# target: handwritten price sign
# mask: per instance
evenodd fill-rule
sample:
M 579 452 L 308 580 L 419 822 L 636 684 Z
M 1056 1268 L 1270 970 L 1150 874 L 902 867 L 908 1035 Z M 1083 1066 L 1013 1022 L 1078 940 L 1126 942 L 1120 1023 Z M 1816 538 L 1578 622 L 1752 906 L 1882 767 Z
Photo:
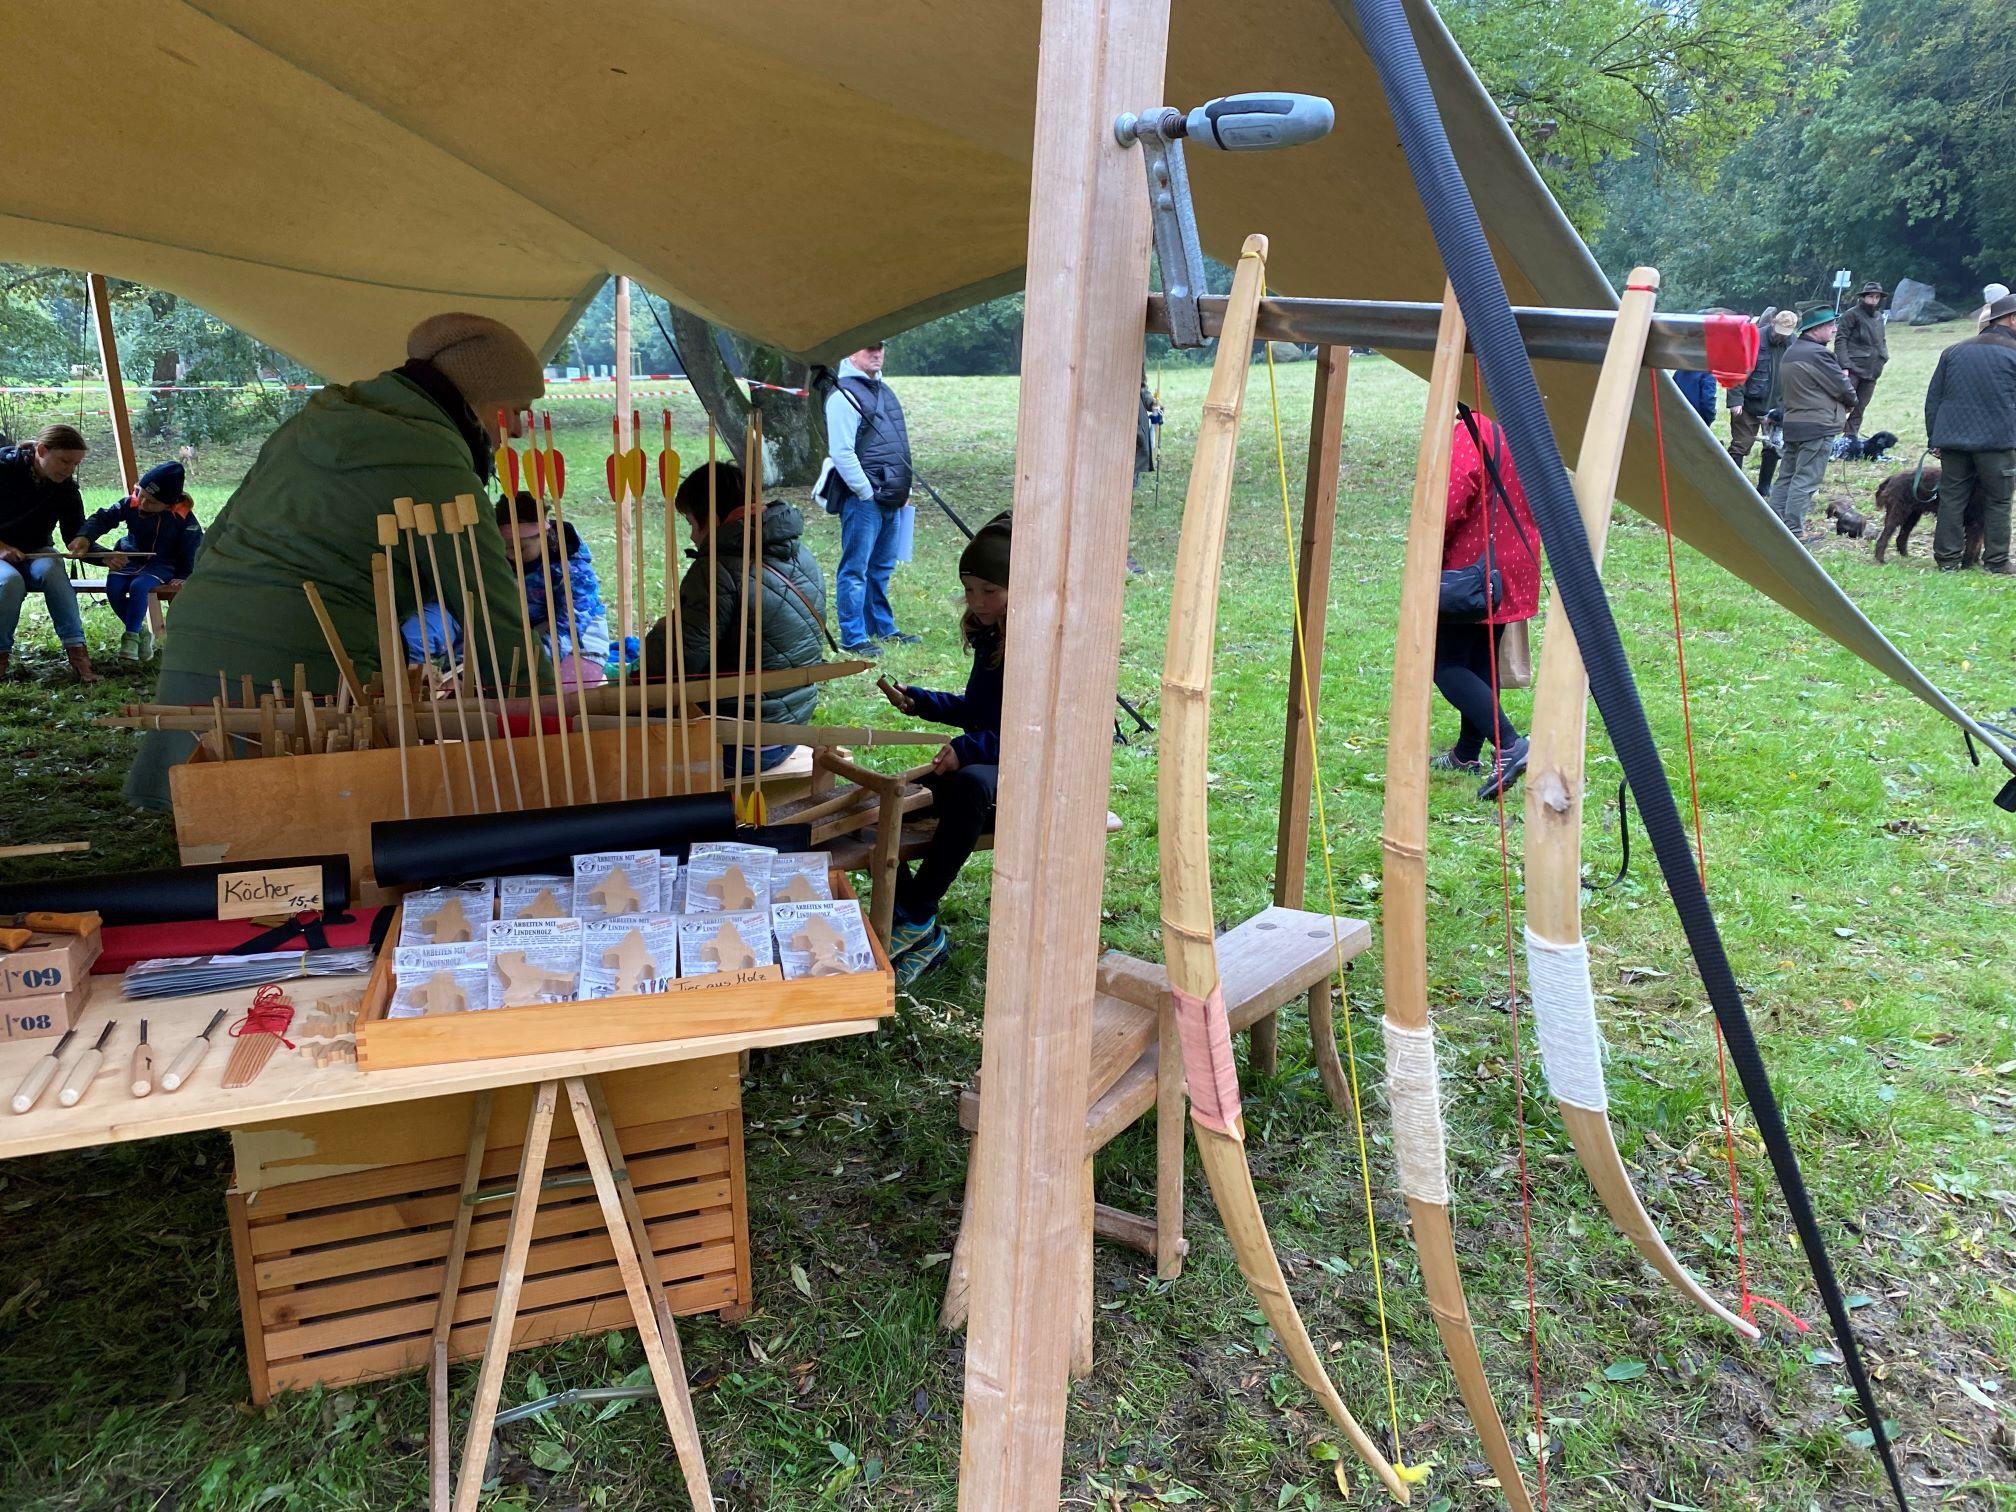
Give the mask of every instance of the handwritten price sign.
M 322 870 L 317 866 L 250 870 L 220 874 L 217 879 L 217 919 L 226 920 L 319 911 L 324 907 Z

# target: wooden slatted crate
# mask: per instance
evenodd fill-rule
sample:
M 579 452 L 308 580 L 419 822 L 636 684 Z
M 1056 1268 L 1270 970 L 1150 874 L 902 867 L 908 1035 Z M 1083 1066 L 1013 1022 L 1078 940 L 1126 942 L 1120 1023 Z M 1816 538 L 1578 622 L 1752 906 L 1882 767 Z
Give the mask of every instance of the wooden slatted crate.
M 255 1188 L 234 1187 L 227 1195 L 253 1399 L 261 1403 L 277 1391 L 374 1379 L 421 1367 L 425 1363 L 456 1206 L 462 1156 L 446 1155 Z M 673 1312 L 739 1315 L 750 1306 L 750 1273 L 738 1089 L 729 1057 L 725 1074 L 705 1078 L 718 1100 L 725 1085 L 733 1105 L 693 1111 L 660 1101 L 656 1112 L 679 1115 L 623 1124 L 625 1099 L 617 1099 L 618 1134 Z M 631 1317 L 592 1187 L 584 1181 L 543 1192 L 513 1342 L 519 1348 L 631 1324 Z M 480 1206 L 472 1228 L 450 1347 L 453 1359 L 480 1354 L 491 1312 L 510 1202 L 507 1198 Z M 501 1100 L 483 1170 L 484 1190 L 511 1186 L 517 1171 L 524 1121 Z M 549 1179 L 585 1173 L 577 1139 L 556 1129 L 548 1164 Z M 466 1125 L 467 1099 L 454 1100 Z

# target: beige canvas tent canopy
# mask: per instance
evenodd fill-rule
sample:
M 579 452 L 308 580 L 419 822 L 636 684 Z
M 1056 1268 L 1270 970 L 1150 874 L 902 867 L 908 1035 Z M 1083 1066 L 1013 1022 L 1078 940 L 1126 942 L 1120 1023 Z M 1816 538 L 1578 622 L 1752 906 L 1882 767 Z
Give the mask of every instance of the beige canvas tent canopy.
M 451 306 L 495 314 L 550 351 L 608 273 L 623 272 L 727 327 L 799 354 L 826 355 L 1021 284 L 1025 264 L 1039 8 L 1034 0 L 972 6 L 896 0 L 873 13 L 772 1 L 553 5 L 507 0 L 475 10 L 444 0 L 275 7 L 260 0 L 89 0 L 82 7 L 19 3 L 0 13 L 13 119 L 33 123 L 44 150 L 0 186 L 0 257 L 100 271 L 175 291 L 335 379 L 390 366 L 414 320 Z M 1171 14 L 1165 98 L 1189 102 L 1255 84 L 1320 93 L 1337 104 L 1338 127 L 1325 142 L 1291 152 L 1236 158 L 1194 154 L 1192 170 L 1206 248 L 1226 258 L 1250 229 L 1271 235 L 1275 286 L 1290 293 L 1380 299 L 1438 298 L 1441 268 L 1346 0 L 1179 0 Z M 1442 110 L 1516 302 L 1608 308 L 1613 294 L 1429 9 L 1416 11 Z M 1670 446 L 1680 535 L 1963 725 L 1971 722 L 1875 630 L 1782 530 L 1678 403 Z M 1593 373 L 1550 365 L 1540 375 L 1571 455 Z M 1637 508 L 1656 502 L 1649 444 L 1628 455 L 1621 496 Z
M 624 273 L 736 331 L 805 355 L 826 355 L 1024 282 L 1029 286 L 1016 503 L 1018 607 L 990 923 L 983 1108 L 972 1203 L 997 1243 L 976 1248 L 966 1369 L 962 1505 L 1016 1509 L 1054 1502 L 1062 1453 L 1066 1350 L 1055 1300 L 1074 1266 L 1113 694 L 1148 234 L 1140 160 L 1113 142 L 1117 113 L 1252 88 L 1301 89 L 1333 100 L 1338 129 L 1318 146 L 1236 159 L 1191 159 L 1206 248 L 1225 258 L 1254 230 L 1272 237 L 1271 279 L 1289 294 L 1428 300 L 1441 295 L 1440 264 L 1346 0 L 889 0 L 871 10 L 779 0 L 455 4 L 453 0 L 338 0 L 286 7 L 263 0 L 23 0 L 0 11 L 12 120 L 41 146 L 0 183 L 0 257 L 92 269 L 176 291 L 334 377 L 368 374 L 397 361 L 412 322 L 446 307 L 496 314 L 549 350 L 606 273 Z M 1683 537 L 1963 725 L 1969 720 L 1868 623 L 1773 519 L 1677 396 L 1668 408 L 1676 526 Z M 1615 299 L 1424 0 L 1409 4 L 1450 134 L 1516 301 L 1609 309 Z M 1589 372 L 1544 365 L 1539 378 L 1571 455 L 1588 405 Z M 1649 443 L 1627 459 L 1623 496 L 1656 508 Z

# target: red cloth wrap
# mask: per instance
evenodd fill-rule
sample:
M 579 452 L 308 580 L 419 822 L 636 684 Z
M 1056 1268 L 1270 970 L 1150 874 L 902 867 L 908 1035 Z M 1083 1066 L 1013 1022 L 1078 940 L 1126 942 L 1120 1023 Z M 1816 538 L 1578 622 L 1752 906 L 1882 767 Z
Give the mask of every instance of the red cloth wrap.
M 1760 331 L 1752 321 L 1740 316 L 1724 314 L 1711 314 L 1705 317 L 1704 338 L 1709 369 L 1720 386 L 1725 389 L 1734 389 L 1743 385 L 1755 367 L 1760 349 Z
M 1241 1100 L 1227 1014 L 1220 983 L 1205 1000 L 1172 988 L 1187 1087 L 1193 1118 L 1201 1125 L 1240 1139 Z
M 267 931 L 272 926 L 248 920 L 196 920 L 138 925 L 105 925 L 101 933 L 102 951 L 92 968 L 93 975 L 118 974 L 140 961 L 164 957 L 227 954 Z M 352 923 L 323 925 L 330 948 L 368 945 L 372 922 L 379 909 L 351 909 Z M 298 936 L 281 949 L 296 950 L 307 948 Z

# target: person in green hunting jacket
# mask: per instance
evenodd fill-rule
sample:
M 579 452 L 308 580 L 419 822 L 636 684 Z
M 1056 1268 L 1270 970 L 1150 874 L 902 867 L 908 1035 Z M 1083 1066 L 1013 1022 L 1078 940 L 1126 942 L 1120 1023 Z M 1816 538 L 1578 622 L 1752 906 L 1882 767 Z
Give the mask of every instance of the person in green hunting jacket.
M 247 673 L 261 689 L 277 679 L 291 689 L 295 664 L 304 663 L 312 691 L 334 693 L 339 674 L 302 589 L 305 581 L 316 583 L 338 636 L 363 678 L 377 673 L 379 660 L 371 561 L 377 547 L 376 521 L 400 497 L 438 504 L 468 493 L 486 497 L 499 410 L 516 415 L 545 392 L 540 363 L 521 337 L 497 320 L 450 312 L 424 320 L 409 333 L 405 364 L 358 383 L 328 386 L 274 433 L 205 536 L 196 572 L 178 597 L 155 696 L 163 704 L 209 703 L 222 672 L 231 688 Z M 169 807 L 168 769 L 188 758 L 196 737 L 176 731 L 147 734 L 126 782 L 127 800 L 145 809 Z M 519 644 L 519 581 L 497 530 L 473 531 L 499 647 Z M 425 552 L 418 557 L 424 598 L 460 604 L 463 587 L 456 553 L 441 553 L 444 583 L 437 587 Z M 399 622 L 416 612 L 411 575 L 402 559 L 393 577 Z
M 733 680 L 743 636 L 742 555 L 745 524 L 757 510 L 743 504 L 745 479 L 740 467 L 719 462 L 698 467 L 677 488 L 674 504 L 696 543 L 679 587 L 687 678 L 703 677 L 715 662 L 722 718 L 734 718 Z M 761 648 L 749 652 L 750 669 L 777 670 L 819 665 L 832 638 L 825 625 L 826 595 L 823 571 L 803 541 L 803 514 L 790 502 L 772 501 L 760 506 L 760 569 L 752 554 L 751 589 L 760 570 L 763 616 Z M 750 696 L 744 717 L 774 724 L 802 724 L 810 721 L 818 701 L 817 684 Z M 658 677 L 665 659 L 666 627 L 662 618 L 646 632 L 643 644 L 644 675 Z M 773 768 L 791 752 L 788 744 L 743 751 L 744 771 Z M 713 473 L 712 497 L 719 530 L 709 557 L 709 468 Z M 724 769 L 732 773 L 734 753 L 724 748 Z M 756 633 L 753 607 L 747 614 L 749 635 Z M 713 608 L 713 633 L 708 633 L 710 596 Z

